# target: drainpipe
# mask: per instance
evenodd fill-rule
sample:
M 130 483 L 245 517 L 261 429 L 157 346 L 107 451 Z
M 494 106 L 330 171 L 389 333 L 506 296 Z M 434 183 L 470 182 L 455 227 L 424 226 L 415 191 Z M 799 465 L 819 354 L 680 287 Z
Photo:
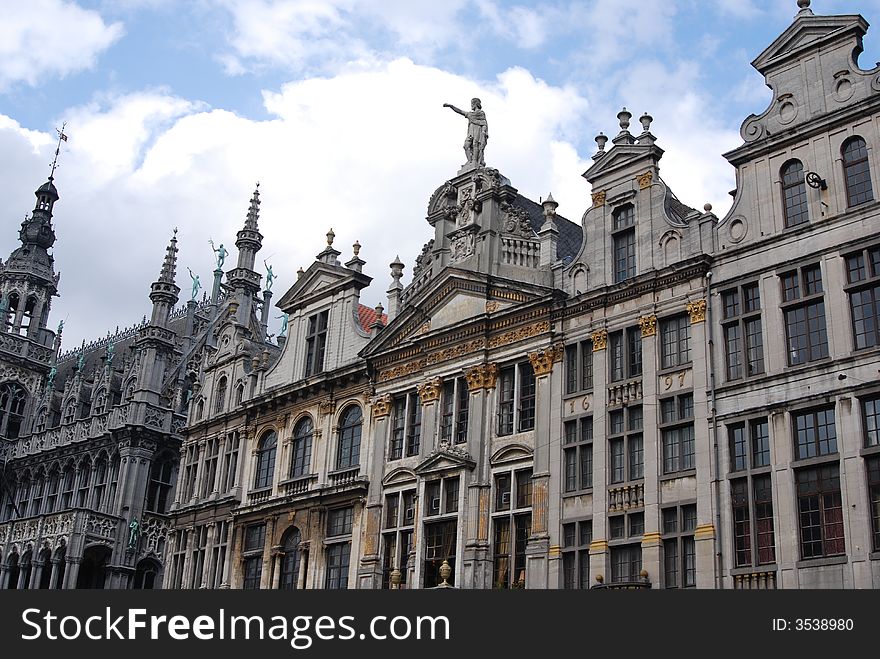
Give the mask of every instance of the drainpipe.
M 718 437 L 718 426 L 716 412 L 714 348 L 714 327 L 712 319 L 711 288 L 712 272 L 708 271 L 706 275 L 706 290 L 707 312 L 706 322 L 708 326 L 709 365 L 709 395 L 715 472 L 713 480 L 715 499 L 715 535 L 716 589 L 721 589 L 722 585 L 723 563 L 723 534 L 721 522 L 720 461 L 720 455 Z

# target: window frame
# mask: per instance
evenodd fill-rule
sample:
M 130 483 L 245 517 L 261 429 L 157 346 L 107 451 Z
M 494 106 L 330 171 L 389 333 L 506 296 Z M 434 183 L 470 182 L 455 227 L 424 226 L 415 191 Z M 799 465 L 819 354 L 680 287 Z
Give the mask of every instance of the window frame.
M 845 140 L 841 145 L 841 160 L 848 208 L 853 208 L 874 201 L 872 176 L 870 164 L 870 150 L 865 139 L 858 135 L 853 135 Z M 864 155 L 848 161 L 849 147 L 858 142 L 862 143 L 858 150 L 864 150 Z M 864 182 L 850 180 L 861 175 L 865 176 L 866 189 L 859 191 L 853 191 L 853 185 L 860 185 Z M 857 170 L 860 165 L 864 165 L 864 171 Z
M 784 229 L 789 229 L 809 223 L 810 219 L 809 204 L 805 179 L 806 169 L 803 163 L 797 159 L 789 159 L 780 168 L 781 197 L 783 205 L 783 211 Z M 799 168 L 799 176 L 796 180 L 794 176 L 796 168 Z M 790 181 L 786 182 L 788 176 L 792 177 Z
M 565 395 L 568 396 L 593 391 L 594 370 L 593 359 L 594 348 L 592 339 L 588 339 L 570 344 L 565 347 Z
M 691 323 L 687 314 L 678 314 L 662 319 L 659 324 L 660 349 L 659 353 L 660 365 L 659 372 L 689 367 L 693 361 L 693 351 L 691 347 L 692 336 L 691 331 Z
M 847 281 L 843 290 L 847 295 L 850 314 L 854 351 L 861 351 L 880 346 L 880 245 L 871 245 L 860 250 L 842 255 L 846 271 Z M 857 318 L 856 308 L 861 309 L 868 308 L 868 313 L 861 312 L 861 318 Z
M 662 468 L 661 472 L 663 477 L 692 473 L 696 468 L 695 400 L 693 391 L 681 391 L 672 396 L 658 399 L 658 428 L 660 435 L 661 464 Z M 666 413 L 665 403 L 672 402 L 673 415 L 669 418 L 664 418 Z M 674 456 L 666 449 L 673 446 L 666 441 L 674 442 L 677 450 Z M 688 408 L 690 412 L 690 416 L 683 416 Z M 685 451 L 690 446 L 690 453 Z M 690 405 L 685 404 L 689 398 Z M 689 431 L 690 437 L 685 435 Z M 676 464 L 669 464 L 672 460 Z
M 500 370 L 497 402 L 497 423 L 496 428 L 498 437 L 513 435 L 534 430 L 536 422 L 536 399 L 537 379 L 534 373 L 534 369 L 529 361 L 524 361 L 506 366 Z M 511 389 L 507 390 L 505 385 L 509 380 Z
M 726 381 L 733 381 L 745 379 L 764 374 L 766 370 L 764 351 L 760 282 L 752 281 L 721 291 L 722 311 L 722 333 L 724 344 Z M 731 332 L 735 332 L 736 347 L 731 349 Z M 748 330 L 756 323 L 758 330 L 756 334 Z M 733 309 L 727 301 L 734 300 Z M 751 292 L 757 293 L 754 297 L 749 296 Z
M 492 474 L 493 494 L 492 499 L 494 503 L 491 514 L 492 587 L 496 589 L 507 589 L 520 588 L 527 576 L 526 550 L 533 519 L 533 469 L 530 465 L 494 470 Z M 509 505 L 505 507 L 503 493 L 499 482 L 508 482 Z
M 634 278 L 638 273 L 638 249 L 636 231 L 635 206 L 631 203 L 626 203 L 612 209 L 612 228 L 611 232 L 612 244 L 612 264 L 613 284 L 619 284 Z M 622 260 L 620 257 L 622 250 L 626 252 Z
M 820 263 L 809 263 L 778 273 L 782 295 L 780 306 L 783 316 L 783 324 L 785 333 L 786 361 L 787 366 L 794 367 L 827 359 L 830 355 L 830 346 L 827 329 L 826 310 L 824 303 L 824 281 Z M 802 337 L 803 348 L 799 340 L 797 349 L 792 348 L 794 337 Z M 803 332 L 793 335 L 792 328 L 803 325 Z M 816 324 L 811 330 L 810 312 L 816 309 L 812 320 Z M 818 273 L 818 278 L 811 280 L 810 273 Z M 792 281 L 793 276 L 795 287 L 788 287 L 787 282 Z M 811 291 L 818 284 L 820 290 Z M 799 313 L 804 315 L 797 317 L 792 316 Z M 807 356 L 801 357 L 802 351 Z
M 326 348 L 329 323 L 329 310 L 323 310 L 309 316 L 307 320 L 306 333 L 306 354 L 304 370 L 304 377 L 309 377 L 323 373 L 325 368 Z
M 562 466 L 562 484 L 563 496 L 583 493 L 592 491 L 594 481 L 593 476 L 594 466 L 594 424 L 593 415 L 587 415 L 565 421 L 563 425 Z M 570 467 L 574 470 L 571 474 Z

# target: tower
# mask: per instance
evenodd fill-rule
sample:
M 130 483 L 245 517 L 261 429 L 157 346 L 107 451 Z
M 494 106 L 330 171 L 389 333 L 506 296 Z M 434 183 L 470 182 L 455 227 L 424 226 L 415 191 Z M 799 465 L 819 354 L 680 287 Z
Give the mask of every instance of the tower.
M 254 300 L 259 292 L 261 275 L 254 270 L 256 254 L 261 249 L 263 236 L 258 230 L 259 210 L 260 201 L 259 196 L 259 183 L 252 196 L 244 226 L 237 234 L 236 245 L 239 251 L 237 266 L 226 274 L 228 285 L 232 290 L 238 304 L 236 315 L 239 324 L 247 327 L 249 323 L 254 306 Z

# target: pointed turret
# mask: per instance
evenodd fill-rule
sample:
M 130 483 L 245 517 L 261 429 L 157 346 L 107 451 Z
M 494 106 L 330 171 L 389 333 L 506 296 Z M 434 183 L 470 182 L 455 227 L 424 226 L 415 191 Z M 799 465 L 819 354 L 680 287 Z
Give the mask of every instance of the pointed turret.
M 170 313 L 179 298 L 180 289 L 175 282 L 177 259 L 177 229 L 176 227 L 168 244 L 158 280 L 152 283 L 150 297 L 153 304 L 153 310 L 151 316 L 150 324 L 154 326 L 165 327 Z
M 237 236 L 236 245 L 239 251 L 237 267 L 227 273 L 227 282 L 234 292 L 238 302 L 237 317 L 239 324 L 247 325 L 251 315 L 255 297 L 260 291 L 261 275 L 254 270 L 256 255 L 262 247 L 262 235 L 258 229 L 260 199 L 259 190 L 259 182 L 252 196 L 243 229 L 238 232 Z

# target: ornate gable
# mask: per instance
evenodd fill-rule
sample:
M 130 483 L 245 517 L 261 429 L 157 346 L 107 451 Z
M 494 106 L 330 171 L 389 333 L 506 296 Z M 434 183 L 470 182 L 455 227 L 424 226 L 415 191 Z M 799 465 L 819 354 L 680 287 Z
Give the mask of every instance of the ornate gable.
M 438 449 L 433 452 L 421 463 L 415 468 L 414 472 L 418 475 L 422 477 L 435 473 L 465 468 L 472 470 L 476 465 L 474 458 L 463 449 L 445 443 L 441 443 Z

